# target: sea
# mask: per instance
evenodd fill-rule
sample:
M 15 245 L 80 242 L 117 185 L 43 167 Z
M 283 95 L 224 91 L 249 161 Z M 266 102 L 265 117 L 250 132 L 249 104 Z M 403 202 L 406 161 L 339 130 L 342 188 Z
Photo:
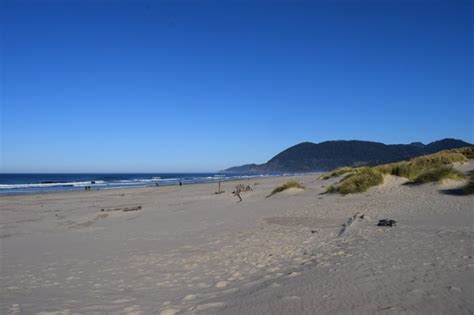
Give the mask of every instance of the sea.
M 122 188 L 155 187 L 184 184 L 183 185 L 233 180 L 277 176 L 292 175 L 294 174 L 238 174 L 234 173 L 230 174 L 222 173 L 112 173 L 91 173 L 87 174 L 69 173 L 41 174 L 36 173 L 32 174 L 22 173 L 15 174 L 11 173 L 0 174 L 0 195 L 9 195 L 74 191 L 85 190 L 88 185 L 91 190 L 113 189 Z

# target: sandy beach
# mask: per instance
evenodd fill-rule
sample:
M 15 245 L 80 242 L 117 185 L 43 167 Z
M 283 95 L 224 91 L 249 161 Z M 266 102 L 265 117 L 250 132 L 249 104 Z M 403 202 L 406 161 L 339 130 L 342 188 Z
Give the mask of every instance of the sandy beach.
M 406 186 L 402 178 L 386 176 L 383 184 L 364 193 L 344 196 L 337 194 L 322 194 L 326 187 L 339 179 L 319 180 L 315 174 L 297 177 L 278 177 L 222 183 L 225 193 L 215 194 L 218 184 L 208 184 L 14 196 L 0 197 L 1 293 L 0 314 L 310 314 L 383 313 L 470 314 L 474 313 L 473 196 L 459 196 L 451 192 L 463 182 Z M 303 183 L 306 189 L 285 191 L 266 199 L 274 188 L 290 178 Z M 242 193 L 242 203 L 231 192 L 239 183 L 252 186 L 253 191 Z M 399 222 L 395 227 L 377 227 L 377 221 L 386 218 Z M 474 161 L 456 167 L 466 172 L 474 168 Z M 341 233 L 342 227 L 352 216 L 356 219 Z

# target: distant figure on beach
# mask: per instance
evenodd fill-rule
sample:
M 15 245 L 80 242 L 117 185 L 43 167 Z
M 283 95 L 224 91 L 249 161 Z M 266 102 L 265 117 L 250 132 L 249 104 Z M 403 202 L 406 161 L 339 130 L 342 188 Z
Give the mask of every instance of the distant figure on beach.
M 180 180 L 179 182 L 179 186 L 182 186 L 182 182 Z
M 240 190 L 239 188 L 235 188 L 237 189 L 232 193 L 239 198 L 239 199 L 238 203 L 243 201 L 242 200 L 242 199 L 240 195 Z
M 159 187 L 159 183 L 156 182 L 155 185 L 157 187 Z

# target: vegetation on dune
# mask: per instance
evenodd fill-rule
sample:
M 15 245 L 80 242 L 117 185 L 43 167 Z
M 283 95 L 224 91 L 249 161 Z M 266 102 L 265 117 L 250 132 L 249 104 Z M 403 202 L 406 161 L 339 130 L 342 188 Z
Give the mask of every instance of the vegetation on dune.
M 439 167 L 428 170 L 421 174 L 411 181 L 412 183 L 419 184 L 431 182 L 440 182 L 446 179 L 461 180 L 465 178 L 464 174 L 450 167 L 443 166 L 445 167 Z
M 414 158 L 410 160 L 369 167 L 350 168 L 350 167 L 339 168 L 327 174 L 320 176 L 319 179 L 326 179 L 348 173 L 350 174 L 344 178 L 336 185 L 329 186 L 326 191 L 328 193 L 338 192 L 344 194 L 363 192 L 369 188 L 383 183 L 383 175 L 391 175 L 408 178 L 411 183 L 416 183 L 439 182 L 445 179 L 449 179 L 460 180 L 465 178 L 464 174 L 452 168 L 452 164 L 458 162 L 465 162 L 469 158 L 474 158 L 474 147 L 466 147 L 468 148 L 453 149 Z M 473 175 L 471 175 L 469 182 L 464 189 L 465 194 L 472 194 L 474 189 L 474 183 Z
M 300 183 L 296 181 L 292 180 L 291 180 L 289 181 L 288 181 L 282 185 L 275 188 L 267 197 L 267 198 L 270 197 L 275 194 L 291 188 L 297 188 L 304 189 L 305 187 Z
M 383 175 L 378 171 L 372 168 L 364 167 L 365 168 L 360 168 L 355 172 L 344 178 L 336 188 L 338 192 L 344 195 L 346 194 L 364 192 L 369 188 L 383 183 Z
M 345 174 L 350 173 L 354 171 L 354 168 L 350 167 L 340 167 L 329 173 L 323 174 L 321 176 L 320 175 L 318 179 L 322 180 L 326 180 L 330 178 L 340 176 Z
M 463 155 L 468 159 L 474 159 L 474 146 L 470 146 L 472 147 L 465 147 L 456 149 L 452 149 L 448 151 L 462 154 Z
M 466 156 L 461 153 L 455 152 L 448 152 L 444 151 L 439 153 L 414 158 L 408 161 L 405 161 L 377 166 L 373 167 L 383 174 L 396 175 L 394 176 L 404 177 L 413 180 L 423 174 L 434 170 L 443 168 L 455 162 L 463 162 L 467 161 Z
M 338 192 L 338 187 L 333 185 L 332 185 L 327 188 L 325 193 L 334 193 Z

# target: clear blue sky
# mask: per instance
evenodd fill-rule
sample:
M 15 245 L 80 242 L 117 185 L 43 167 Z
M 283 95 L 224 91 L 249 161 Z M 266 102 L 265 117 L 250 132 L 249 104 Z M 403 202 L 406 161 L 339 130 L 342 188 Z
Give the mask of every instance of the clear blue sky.
M 319 142 L 336 139 L 358 139 L 392 143 L 425 142 L 452 137 L 474 142 L 473 127 L 473 19 L 473 1 L 343 1 L 327 2 L 187 1 L 7 1 L 1 1 L 0 20 L 3 36 L 1 43 L 1 172 L 59 172 L 212 171 L 249 162 L 263 163 L 283 149 L 303 141 Z

